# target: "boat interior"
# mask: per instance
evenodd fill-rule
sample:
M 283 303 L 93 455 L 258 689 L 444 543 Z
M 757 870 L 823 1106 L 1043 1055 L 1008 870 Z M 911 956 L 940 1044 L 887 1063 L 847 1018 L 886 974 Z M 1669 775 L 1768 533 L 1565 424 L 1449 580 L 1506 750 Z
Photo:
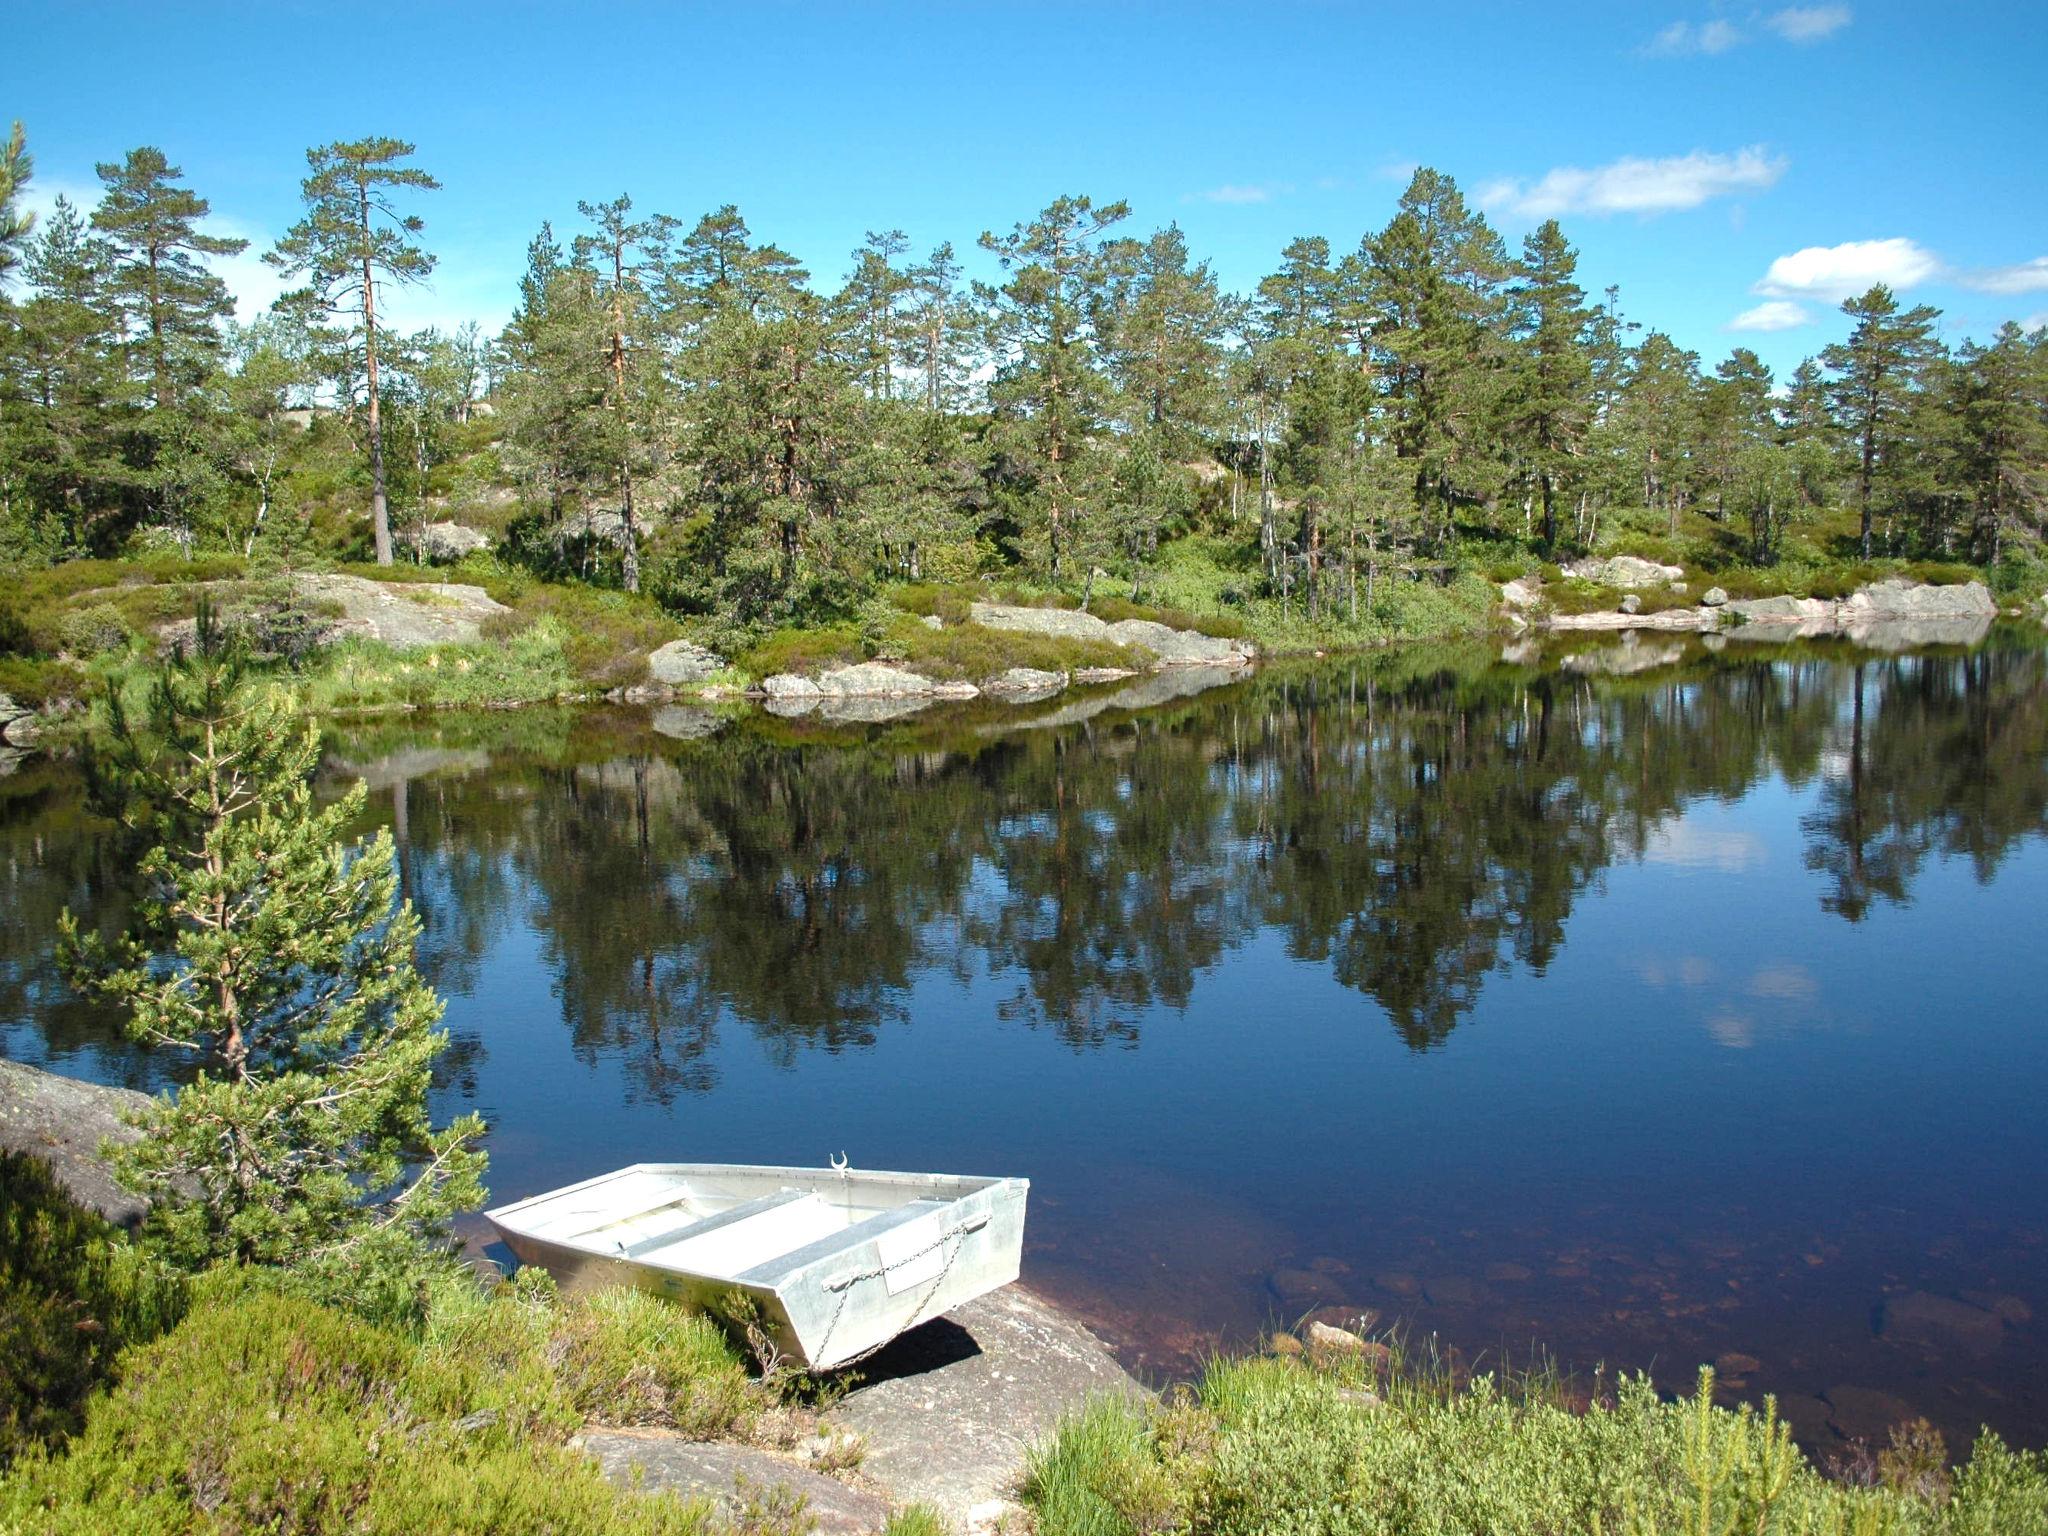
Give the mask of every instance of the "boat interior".
M 533 1239 L 596 1254 L 704 1275 L 734 1278 L 815 1245 L 848 1246 L 990 1185 L 994 1180 L 845 1171 L 640 1165 L 491 1213 L 494 1220 Z

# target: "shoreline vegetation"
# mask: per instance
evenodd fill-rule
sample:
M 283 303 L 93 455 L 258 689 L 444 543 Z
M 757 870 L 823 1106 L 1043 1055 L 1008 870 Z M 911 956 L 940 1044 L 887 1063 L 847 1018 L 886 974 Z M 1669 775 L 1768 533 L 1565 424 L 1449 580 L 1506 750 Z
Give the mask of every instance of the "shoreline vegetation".
M 208 230 L 209 203 L 155 145 L 99 165 L 99 200 L 29 217 L 33 137 L 17 125 L 0 160 L 0 685 L 11 747 L 147 672 L 205 595 L 317 712 L 503 705 L 678 688 L 714 694 L 875 664 L 945 687 L 1004 692 L 1006 674 L 1144 669 L 1143 642 L 1111 650 L 1095 635 L 1001 632 L 972 618 L 973 603 L 1043 606 L 1236 641 L 1266 657 L 1444 638 L 1526 623 L 1519 587 L 1555 622 L 1634 608 L 1649 629 L 1703 598 L 1833 600 L 1878 581 L 1983 582 L 2004 611 L 2027 610 L 2048 590 L 2048 330 L 1943 343 L 1936 314 L 1876 287 L 1842 305 L 1848 335 L 1779 380 L 1746 348 L 1712 366 L 1582 285 L 1576 252 L 1554 220 L 1512 249 L 1442 170 L 1416 169 L 1387 223 L 1348 244 L 1304 235 L 1248 293 L 1228 293 L 1175 227 L 1134 235 L 1126 203 L 1063 195 L 1009 229 L 915 258 L 900 232 L 871 233 L 833 289 L 725 204 L 691 223 L 614 198 L 536 233 L 505 330 L 392 332 L 378 304 L 435 270 L 426 217 L 438 184 L 405 142 L 372 136 L 308 150 L 300 220 L 263 255 L 298 286 L 247 325 L 209 261 L 250 248 Z M 1571 574 L 1617 556 L 1685 571 L 1651 591 Z M 673 682 L 647 658 L 687 645 Z

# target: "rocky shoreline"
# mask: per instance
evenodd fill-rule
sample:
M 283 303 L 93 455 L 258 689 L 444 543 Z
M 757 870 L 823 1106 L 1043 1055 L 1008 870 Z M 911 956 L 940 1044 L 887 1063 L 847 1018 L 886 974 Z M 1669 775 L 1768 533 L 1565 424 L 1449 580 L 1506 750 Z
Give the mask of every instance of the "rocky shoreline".
M 1690 633 L 1775 642 L 1838 635 L 1873 649 L 1896 650 L 1931 644 L 1973 644 L 1984 638 L 2001 609 L 1987 587 L 1976 580 L 1944 586 L 1896 578 L 1865 584 L 1842 600 L 1784 595 L 1734 600 L 1721 587 L 1708 587 L 1693 604 L 1650 607 L 1641 598 L 1645 589 L 1688 596 L 1684 569 L 1625 555 L 1602 561 L 1581 561 L 1567 568 L 1567 575 L 1620 593 L 1612 609 L 1577 612 L 1555 612 L 1539 579 L 1524 576 L 1501 586 L 1503 615 L 1514 630 L 1539 632 Z

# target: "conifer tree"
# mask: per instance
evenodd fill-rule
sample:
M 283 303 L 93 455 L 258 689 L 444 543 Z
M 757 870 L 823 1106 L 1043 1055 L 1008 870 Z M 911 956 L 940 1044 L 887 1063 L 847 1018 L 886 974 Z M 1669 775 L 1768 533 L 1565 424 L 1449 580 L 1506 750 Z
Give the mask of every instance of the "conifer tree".
M 1584 304 L 1584 293 L 1575 280 L 1577 256 L 1555 220 L 1548 220 L 1526 238 L 1515 292 L 1517 337 L 1521 348 L 1511 395 L 1509 426 L 1519 440 L 1517 446 L 1537 484 L 1542 512 L 1542 538 L 1547 547 L 1557 541 L 1556 500 L 1561 485 L 1571 478 L 1591 419 L 1593 375 L 1589 338 L 1595 316 Z
M 1937 312 L 1924 305 L 1902 312 L 1890 288 L 1880 284 L 1841 305 L 1854 324 L 1849 340 L 1823 350 L 1822 360 L 1831 373 L 1830 396 L 1839 426 L 1852 445 L 1856 462 L 1855 481 L 1861 555 L 1867 560 L 1872 554 L 1873 502 L 1899 448 L 1914 386 L 1935 348 L 1932 327 Z
M 21 258 L 23 248 L 34 227 L 35 216 L 19 205 L 32 176 L 33 160 L 26 148 L 25 130 L 19 121 L 15 121 L 7 139 L 0 143 L 0 289 L 4 287 Z
M 1030 485 L 1033 509 L 1043 520 L 1028 532 L 1040 552 L 1038 562 L 1056 582 L 1074 566 L 1087 534 L 1082 524 L 1100 466 L 1095 441 L 1112 411 L 1112 385 L 1102 369 L 1095 321 L 1109 272 L 1101 238 L 1130 212 L 1124 201 L 1098 206 L 1087 196 L 1063 196 L 1003 237 L 984 231 L 980 246 L 998 259 L 1009 279 L 999 287 L 977 285 L 977 295 L 989 309 L 997 366 L 989 397 L 998 415 L 1000 445 Z
M 152 145 L 130 150 L 124 161 L 96 166 L 106 192 L 91 221 L 113 255 L 108 286 L 142 355 L 151 405 L 174 410 L 181 390 L 197 383 L 219 357 L 223 340 L 217 323 L 234 312 L 226 284 L 203 264 L 202 257 L 240 254 L 248 241 L 204 234 L 198 224 L 210 211 L 209 203 L 178 182 L 183 173 Z
M 666 240 L 672 221 L 665 218 L 633 220 L 631 199 L 623 195 L 606 204 L 578 203 L 579 212 L 597 226 L 597 234 L 577 237 L 573 247 L 578 261 L 592 268 L 596 289 L 610 313 L 606 357 L 610 378 L 605 397 L 606 456 L 616 467 L 620 517 L 621 578 L 626 592 L 637 593 L 641 586 L 640 535 L 635 506 L 636 462 L 644 457 L 652 430 L 643 406 L 649 397 L 648 379 L 659 370 L 648 362 L 652 351 L 647 333 L 647 297 L 642 272 L 649 248 Z
M 414 155 L 414 145 L 390 138 L 371 138 L 320 145 L 307 151 L 309 173 L 301 184 L 306 213 L 264 258 L 288 278 L 306 278 L 304 288 L 286 297 L 322 314 L 351 316 L 364 368 L 372 491 L 371 513 L 376 563 L 389 566 L 393 560 L 380 403 L 378 312 L 378 281 L 403 285 L 422 281 L 432 272 L 436 258 L 410 239 L 424 227 L 418 215 L 401 212 L 393 198 L 398 189 L 437 191 L 440 183 L 420 168 L 400 163 Z
M 349 837 L 364 803 L 362 784 L 324 807 L 312 795 L 320 739 L 283 690 L 253 684 L 209 611 L 200 609 L 193 644 L 163 663 L 142 720 L 131 720 L 110 695 L 113 747 L 95 766 L 130 827 L 154 844 L 139 866 L 145 890 L 132 929 L 108 942 L 64 914 L 61 952 L 72 983 L 122 1009 L 132 1039 L 197 1058 L 201 1069 L 190 1084 L 143 1114 L 144 1138 L 117 1155 L 123 1180 L 158 1199 L 150 1220 L 169 1254 L 193 1268 L 220 1260 L 311 1267 L 344 1277 L 384 1273 L 442 1237 L 449 1218 L 482 1202 L 481 1120 L 471 1114 L 437 1130 L 427 1108 L 433 1064 L 446 1045 L 439 998 L 413 967 L 419 923 L 409 904 L 392 907 L 396 883 L 391 836 Z

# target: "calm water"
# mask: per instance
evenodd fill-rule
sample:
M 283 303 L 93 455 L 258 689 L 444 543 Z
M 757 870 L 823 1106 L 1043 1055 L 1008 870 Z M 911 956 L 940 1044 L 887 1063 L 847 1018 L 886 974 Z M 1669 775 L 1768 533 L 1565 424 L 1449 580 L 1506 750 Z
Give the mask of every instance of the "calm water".
M 1964 1443 L 1981 1421 L 2031 1445 L 2048 1441 L 2048 960 L 2048 674 L 2039 640 L 2000 634 L 1975 652 L 1701 651 L 1632 677 L 1472 653 L 1282 669 L 1143 713 L 1049 705 L 1030 729 L 994 711 L 877 725 L 660 715 L 524 714 L 338 732 L 330 766 L 370 778 L 374 818 L 395 825 L 457 1044 L 444 1097 L 490 1118 L 493 1189 L 511 1198 L 637 1159 L 812 1161 L 1028 1175 L 1034 1181 L 1026 1279 L 1091 1315 L 1137 1367 L 1160 1375 L 1317 1307 L 1367 1308 L 1483 1362 L 1546 1344 L 1570 1367 L 1651 1367 L 1678 1388 L 1701 1360 L 1741 1353 L 1748 1392 L 1777 1391 L 1811 1442 L 1920 1411 Z M 0 782 L 0 1049 L 84 1075 L 150 1084 L 152 1068 L 52 981 L 51 920 L 66 902 L 118 916 L 128 854 L 83 811 L 74 773 L 34 765 Z

